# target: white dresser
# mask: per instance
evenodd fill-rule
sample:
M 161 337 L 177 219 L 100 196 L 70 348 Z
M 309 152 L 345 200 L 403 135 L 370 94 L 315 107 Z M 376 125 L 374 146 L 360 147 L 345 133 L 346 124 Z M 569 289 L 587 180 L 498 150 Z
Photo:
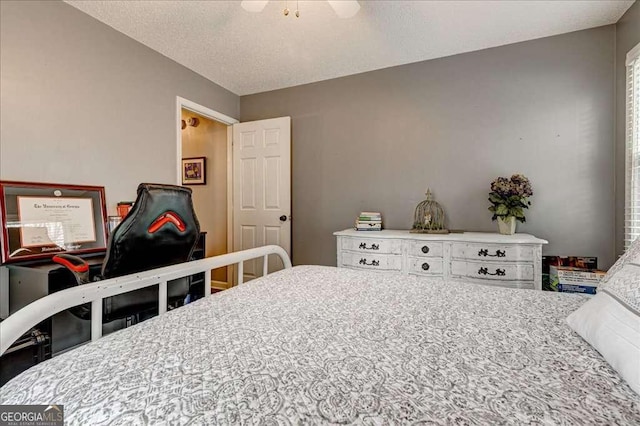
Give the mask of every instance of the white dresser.
M 383 272 L 397 272 L 425 276 L 440 277 L 498 286 L 541 290 L 541 258 L 542 246 L 546 241 L 527 234 L 502 235 L 495 233 L 470 232 L 445 234 L 418 234 L 403 230 L 359 231 L 350 229 L 333 233 L 337 236 L 337 267 L 373 270 Z

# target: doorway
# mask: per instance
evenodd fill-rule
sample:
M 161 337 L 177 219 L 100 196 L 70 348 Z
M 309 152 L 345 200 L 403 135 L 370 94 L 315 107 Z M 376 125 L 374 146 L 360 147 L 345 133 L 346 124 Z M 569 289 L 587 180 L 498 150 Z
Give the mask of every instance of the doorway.
M 192 159 L 199 164 L 205 163 L 204 176 L 197 182 L 190 182 L 194 200 L 194 206 L 201 223 L 201 230 L 207 232 L 206 257 L 248 249 L 268 244 L 275 244 L 284 248 L 291 258 L 291 117 L 281 117 L 241 123 L 237 120 L 177 96 L 177 185 L 183 185 L 183 159 Z M 224 271 L 213 271 L 212 276 L 212 289 L 223 289 L 263 275 L 264 264 L 271 272 L 282 268 L 275 257 L 259 267 L 255 260 L 243 262 L 242 268 L 230 266 Z M 220 219 L 221 215 L 227 218 L 225 227 Z M 198 173 L 189 169 L 190 174 L 197 177 Z M 221 213 L 226 207 L 226 214 Z
M 205 241 L 205 258 L 233 252 L 232 241 L 230 194 L 231 174 L 231 125 L 237 120 L 222 116 L 201 106 L 182 99 L 178 98 L 179 123 L 178 128 L 178 158 L 187 162 L 191 166 L 196 167 L 194 176 L 186 176 L 186 181 L 184 174 L 194 172 L 190 169 L 183 170 L 183 162 L 179 161 L 179 169 L 178 184 L 191 188 L 194 207 L 200 224 L 201 232 L 206 232 Z M 233 286 L 232 271 L 230 266 L 213 270 L 211 276 L 211 291 L 223 290 Z

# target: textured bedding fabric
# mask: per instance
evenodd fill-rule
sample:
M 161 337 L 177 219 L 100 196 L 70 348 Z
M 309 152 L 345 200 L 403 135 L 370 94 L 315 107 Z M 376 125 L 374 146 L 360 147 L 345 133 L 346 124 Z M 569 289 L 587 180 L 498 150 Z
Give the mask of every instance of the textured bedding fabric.
M 586 300 L 585 296 L 501 288 L 324 267 L 304 266 L 282 271 L 224 292 L 111 335 L 31 368 L 0 389 L 1 404 L 64 404 L 67 424 L 99 425 L 106 424 L 305 424 L 350 423 L 373 425 L 398 424 L 640 424 L 640 399 L 594 349 L 569 328 L 564 319 Z

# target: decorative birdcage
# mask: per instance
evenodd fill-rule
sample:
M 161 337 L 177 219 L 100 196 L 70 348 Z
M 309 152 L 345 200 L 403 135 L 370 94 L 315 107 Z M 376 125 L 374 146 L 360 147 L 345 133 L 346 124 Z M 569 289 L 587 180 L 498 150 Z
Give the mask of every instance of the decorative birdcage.
M 418 233 L 430 233 L 445 234 L 450 232 L 445 227 L 445 214 L 443 208 L 434 199 L 429 188 L 426 193 L 426 199 L 418 204 L 415 210 L 413 228 L 411 232 Z

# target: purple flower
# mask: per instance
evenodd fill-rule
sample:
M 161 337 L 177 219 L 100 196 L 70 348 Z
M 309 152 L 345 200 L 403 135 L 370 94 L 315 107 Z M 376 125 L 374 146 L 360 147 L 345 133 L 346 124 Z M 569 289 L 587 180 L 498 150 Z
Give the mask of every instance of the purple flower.
M 512 178 L 500 177 L 496 178 L 491 184 L 491 191 L 502 197 L 518 196 L 526 198 L 532 196 L 533 193 L 530 182 L 523 174 L 515 174 L 510 177 Z
M 517 195 L 523 197 L 529 197 L 533 195 L 533 193 L 530 182 L 524 175 L 520 174 L 514 174 L 511 178 L 511 182 L 513 191 L 513 195 Z
M 491 191 L 496 193 L 502 196 L 508 197 L 510 195 L 512 187 L 511 183 L 508 178 L 502 177 L 497 177 L 491 184 Z
M 531 204 L 528 199 L 533 193 L 530 182 L 523 174 L 515 174 L 510 177 L 512 178 L 500 177 L 491 182 L 491 190 L 488 201 L 493 205 L 489 209 L 493 214 L 493 221 L 498 217 L 507 217 L 511 216 L 522 222 L 525 222 L 525 217 L 523 209 L 527 209 Z

